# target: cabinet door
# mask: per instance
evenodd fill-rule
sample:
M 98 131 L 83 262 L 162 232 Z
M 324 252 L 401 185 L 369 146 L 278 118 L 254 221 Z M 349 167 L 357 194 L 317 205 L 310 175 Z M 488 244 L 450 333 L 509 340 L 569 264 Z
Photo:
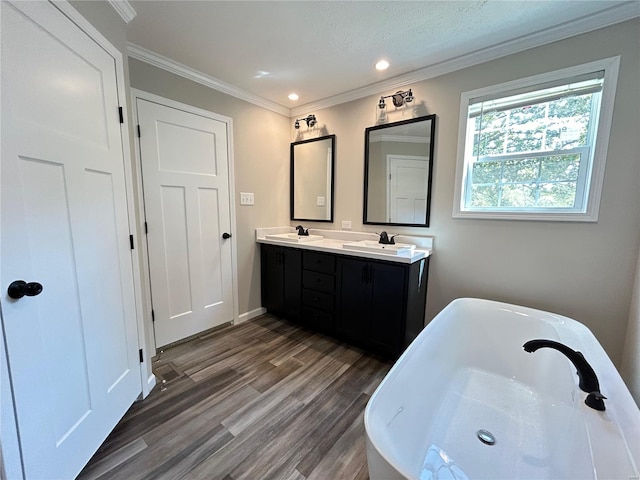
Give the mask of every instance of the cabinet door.
M 271 245 L 262 244 L 261 249 L 261 255 L 262 305 L 270 312 L 280 314 L 283 312 L 284 304 L 284 270 L 282 260 L 281 262 L 282 255 L 279 248 Z
M 300 250 L 289 248 L 281 248 L 280 250 L 283 265 L 282 266 L 284 274 L 283 293 L 283 316 L 290 320 L 299 321 L 301 316 L 302 277 L 302 256 Z
M 405 276 L 406 267 L 398 265 L 378 263 L 372 263 L 371 273 L 368 278 L 371 297 L 370 306 L 370 315 L 365 329 L 366 341 L 374 349 L 394 354 L 399 353 L 402 336 L 404 312 L 406 311 L 405 300 L 406 295 Z
M 369 268 L 369 262 L 352 259 L 340 258 L 338 263 L 339 295 L 338 321 L 336 323 L 336 334 L 361 343 L 365 335 L 366 321 L 370 314 L 370 298 L 367 281 Z

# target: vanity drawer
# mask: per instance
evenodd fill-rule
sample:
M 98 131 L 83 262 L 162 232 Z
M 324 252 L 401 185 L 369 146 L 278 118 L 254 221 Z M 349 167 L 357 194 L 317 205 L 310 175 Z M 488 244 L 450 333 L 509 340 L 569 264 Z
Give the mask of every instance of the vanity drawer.
M 334 275 L 307 270 L 303 270 L 303 287 L 307 288 L 326 292 L 333 293 L 335 289 L 335 279 Z
M 324 332 L 333 332 L 333 325 L 334 317 L 333 313 L 327 312 L 314 308 L 304 306 L 302 312 L 302 323 L 307 326 Z
M 311 307 L 319 309 L 330 312 L 333 312 L 334 308 L 334 295 L 320 292 L 303 288 L 303 305 L 306 307 Z
M 303 268 L 309 270 L 326 273 L 334 273 L 335 271 L 336 260 L 335 255 L 312 252 L 305 251 L 303 254 Z

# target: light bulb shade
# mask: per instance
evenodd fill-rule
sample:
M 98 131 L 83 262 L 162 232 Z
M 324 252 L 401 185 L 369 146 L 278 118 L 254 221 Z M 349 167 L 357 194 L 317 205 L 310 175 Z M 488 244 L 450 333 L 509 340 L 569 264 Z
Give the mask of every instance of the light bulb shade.
M 411 89 L 410 89 L 407 94 L 405 98 L 405 102 L 410 103 L 414 100 L 414 98 Z

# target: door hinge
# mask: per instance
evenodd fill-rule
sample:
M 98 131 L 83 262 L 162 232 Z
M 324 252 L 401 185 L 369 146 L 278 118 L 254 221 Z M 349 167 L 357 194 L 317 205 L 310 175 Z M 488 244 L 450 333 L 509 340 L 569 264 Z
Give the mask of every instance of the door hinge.
M 148 225 L 146 221 L 144 223 L 145 230 L 145 234 L 148 234 Z
M 152 322 L 155 322 L 155 314 L 153 309 L 152 308 L 151 314 L 152 318 Z
M 137 135 L 140 139 L 141 137 L 141 129 L 139 123 L 137 126 Z
M 123 108 L 120 105 L 119 110 L 119 116 L 120 124 L 123 124 L 124 122 Z
M 144 362 L 143 351 L 142 349 L 139 349 L 139 357 L 140 363 L 143 363 Z
M 133 235 L 130 235 L 129 238 L 130 242 L 130 246 L 131 250 L 134 250 L 134 239 Z

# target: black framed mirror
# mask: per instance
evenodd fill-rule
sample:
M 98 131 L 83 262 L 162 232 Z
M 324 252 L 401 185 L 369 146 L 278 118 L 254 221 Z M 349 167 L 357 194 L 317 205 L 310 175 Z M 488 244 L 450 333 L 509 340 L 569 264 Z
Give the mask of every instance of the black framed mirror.
M 366 128 L 365 133 L 364 209 L 363 216 L 363 224 L 370 224 L 429 227 L 432 173 L 433 169 L 436 115 L 430 115 Z
M 335 134 L 291 143 L 290 154 L 291 163 L 290 170 L 291 180 L 290 205 L 291 219 L 303 221 L 333 222 L 334 198 L 334 169 L 335 147 Z

